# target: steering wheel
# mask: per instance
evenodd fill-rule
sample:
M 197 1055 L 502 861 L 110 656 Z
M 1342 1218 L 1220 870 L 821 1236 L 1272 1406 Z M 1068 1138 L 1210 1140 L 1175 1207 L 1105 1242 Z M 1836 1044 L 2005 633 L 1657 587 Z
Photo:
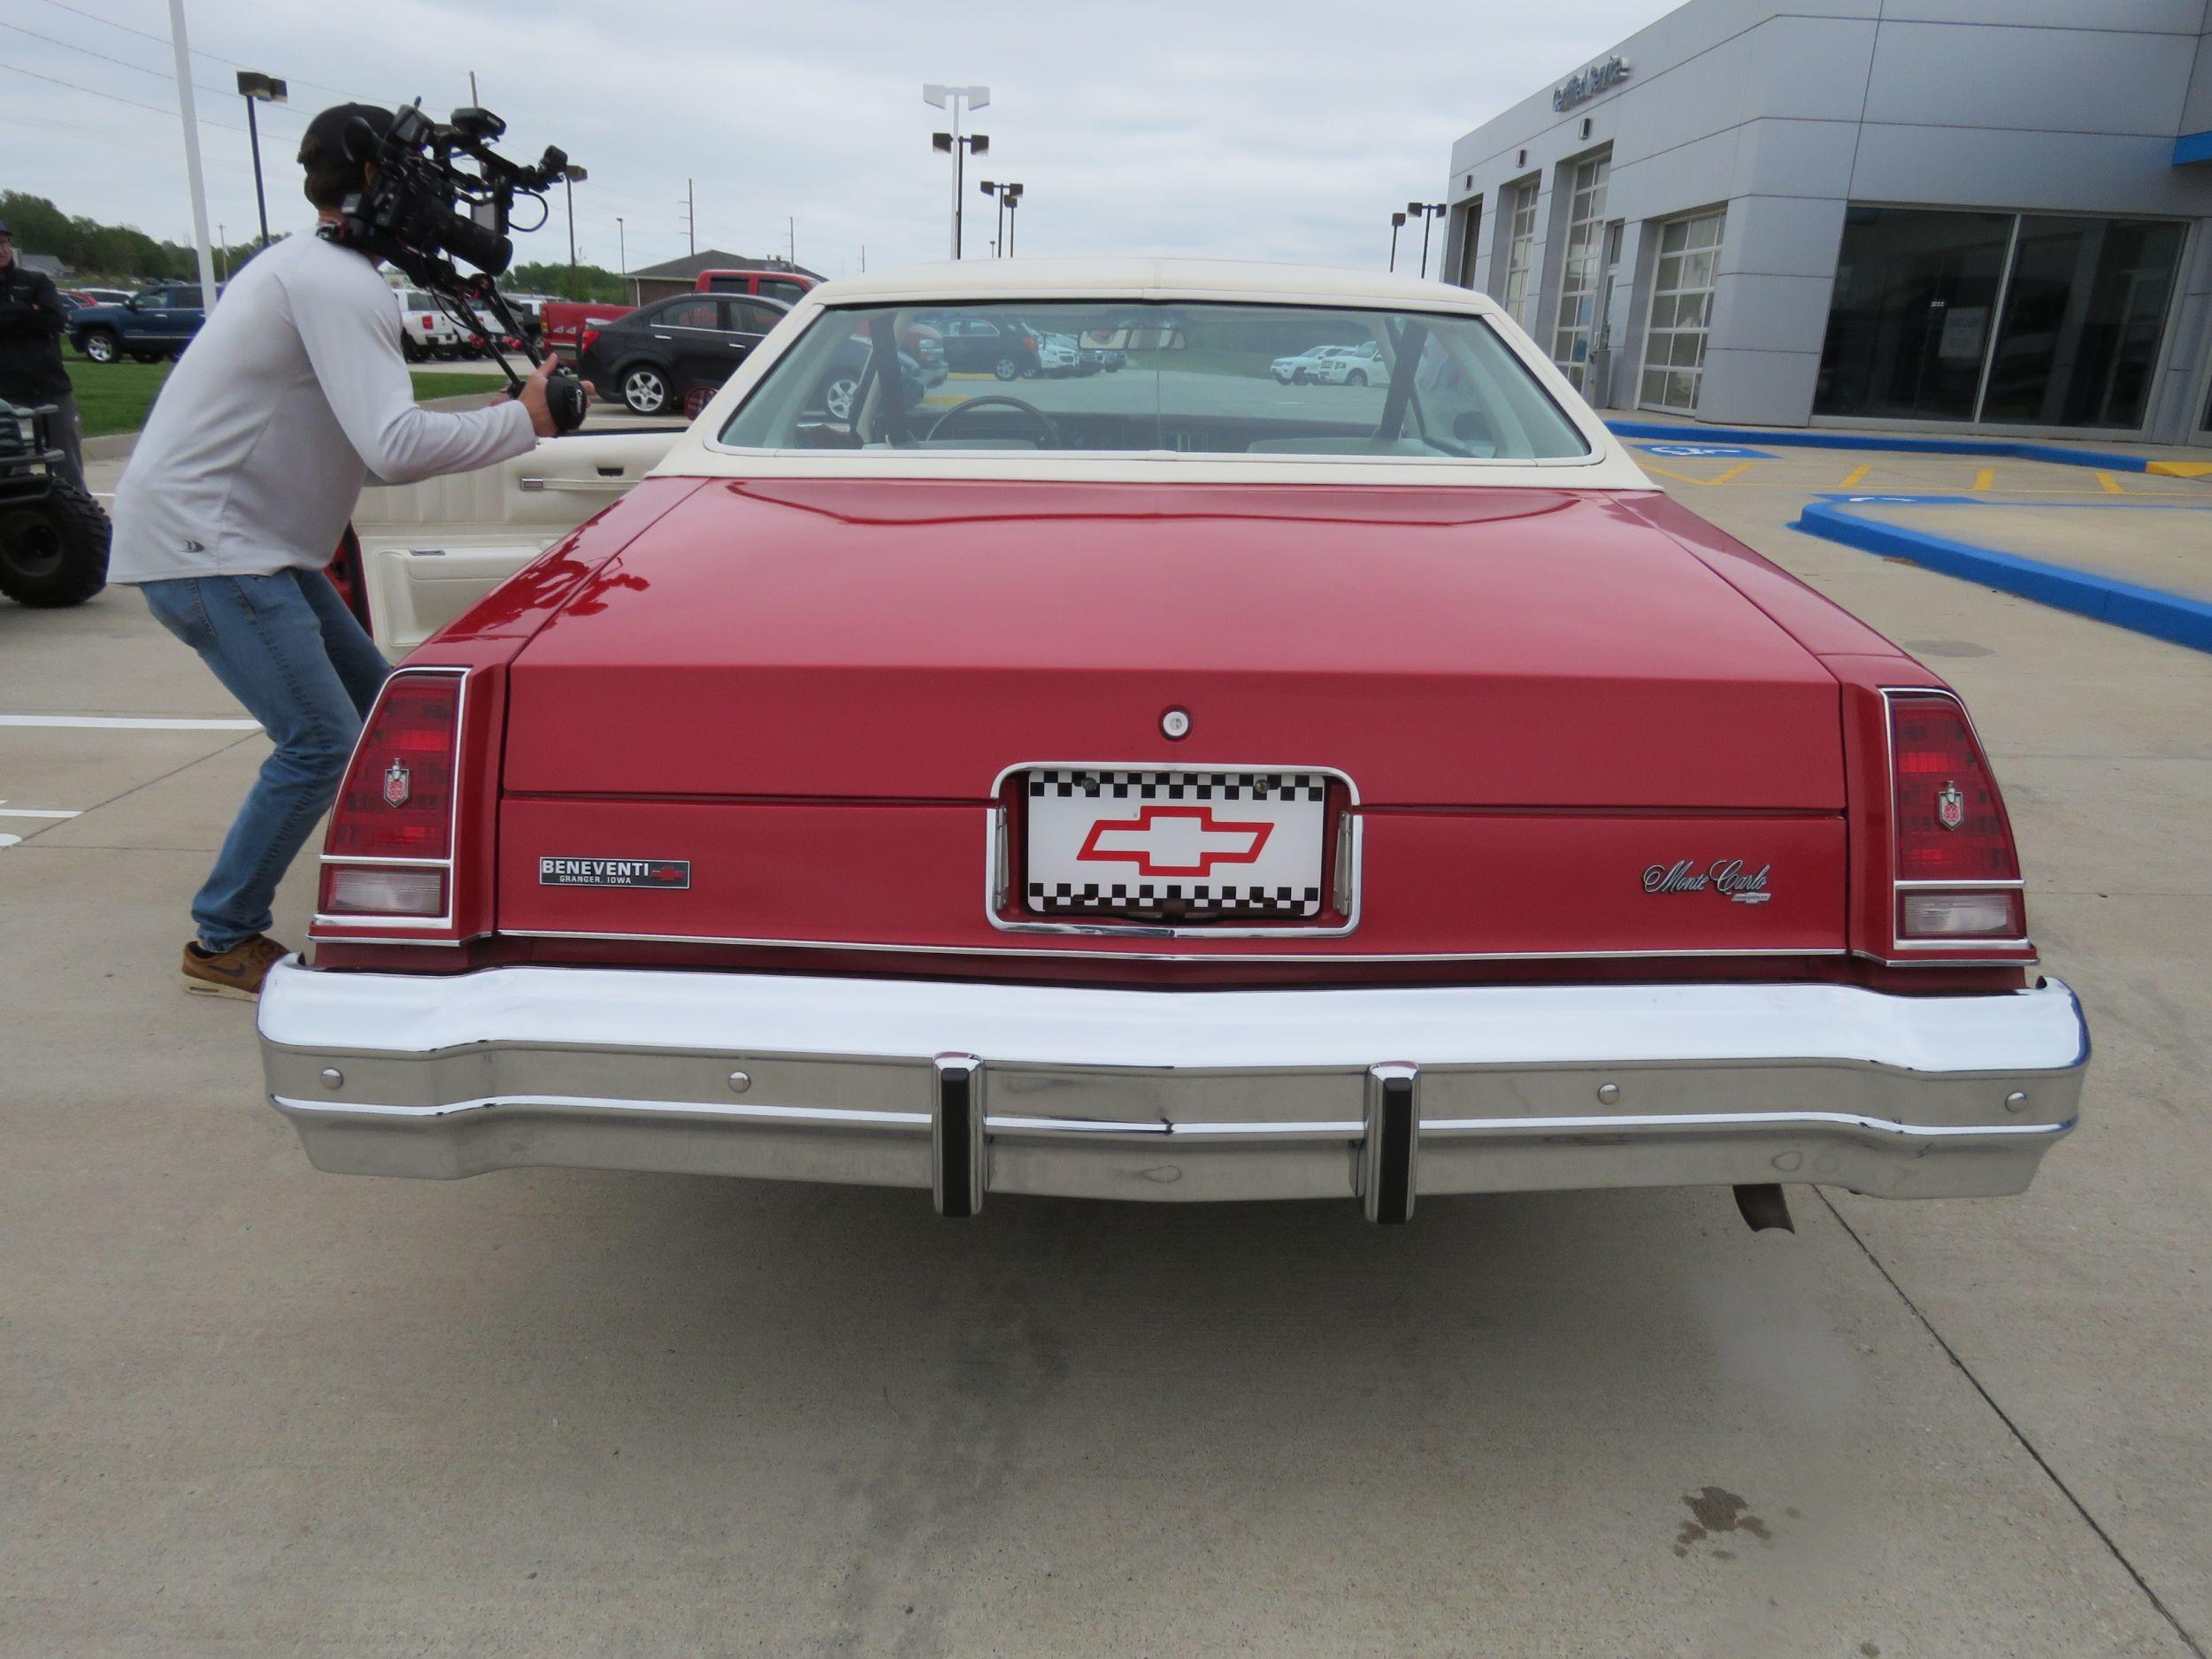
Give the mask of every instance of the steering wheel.
M 966 412 L 987 406 L 1002 405 L 1017 411 L 1034 422 L 1043 439 L 1041 447 L 1056 449 L 1064 446 L 1059 430 L 1048 416 L 1031 403 L 1011 396 L 994 394 L 968 399 L 947 411 L 933 424 L 925 436 L 925 442 L 933 442 L 948 423 Z

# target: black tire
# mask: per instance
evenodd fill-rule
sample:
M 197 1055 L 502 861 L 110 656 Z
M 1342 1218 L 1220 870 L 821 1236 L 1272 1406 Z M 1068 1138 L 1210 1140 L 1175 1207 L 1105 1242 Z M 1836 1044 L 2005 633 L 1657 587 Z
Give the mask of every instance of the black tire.
M 1302 368 L 1294 371 L 1290 383 L 1302 386 L 1309 383 L 1310 377 L 1307 371 Z
M 81 352 L 93 362 L 104 365 L 119 361 L 121 354 L 119 339 L 113 330 L 104 328 L 92 328 L 79 336 L 76 342 Z
M 419 344 L 411 334 L 403 334 L 403 357 L 409 363 L 416 363 L 424 360 L 426 354 L 424 348 Z
M 73 481 L 56 478 L 43 498 L 0 504 L 0 593 L 30 608 L 60 608 L 81 603 L 101 591 L 106 583 L 111 534 L 109 518 L 96 502 Z
M 1370 383 L 1364 370 L 1354 369 L 1348 372 L 1346 383 L 1350 386 L 1364 388 Z
M 654 364 L 640 362 L 625 368 L 616 379 L 626 406 L 633 412 L 646 416 L 666 414 L 674 400 L 673 385 L 665 370 Z
M 143 364 L 151 364 L 162 360 L 165 354 L 155 351 L 132 350 L 127 354 L 134 362 Z
M 995 362 L 993 371 L 995 378 L 1001 381 L 1010 381 L 1021 377 L 1024 372 L 1019 361 L 1011 356 L 1002 356 Z

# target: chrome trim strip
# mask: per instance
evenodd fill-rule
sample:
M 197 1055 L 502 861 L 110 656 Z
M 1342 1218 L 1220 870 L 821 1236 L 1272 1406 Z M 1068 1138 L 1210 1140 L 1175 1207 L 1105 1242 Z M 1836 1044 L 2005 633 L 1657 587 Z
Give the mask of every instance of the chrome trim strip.
M 274 1103 L 288 1110 L 309 1114 L 360 1115 L 419 1119 L 515 1107 L 542 1107 L 626 1112 L 667 1113 L 795 1122 L 810 1122 L 861 1127 L 926 1130 L 933 1119 L 927 1112 L 888 1112 L 863 1110 L 545 1094 L 487 1096 L 423 1106 L 390 1105 L 272 1094 Z
M 498 933 L 510 937 L 976 956 L 1065 958 L 1094 962 L 1120 961 L 1183 963 L 1389 963 L 1692 958 L 1827 957 L 1852 955 L 1846 948 L 1643 949 L 1600 951 L 1402 953 L 1353 953 L 1305 949 L 1271 953 L 1236 952 L 1181 953 L 1115 950 L 1110 953 L 1009 944 L 1004 946 L 953 946 L 932 944 L 501 928 Z M 363 939 L 344 941 L 349 943 L 418 942 Z M 2008 959 L 1987 965 L 2024 966 L 2022 960 Z
M 1849 1113 L 1732 1111 L 1709 1113 L 1442 1119 L 1420 1119 L 1420 1134 L 1488 1134 L 1611 1133 L 1624 1130 L 1723 1130 L 1775 1127 L 1835 1127 L 1893 1133 L 1906 1139 L 2062 1136 L 2075 1129 L 2078 1120 L 1991 1125 L 1925 1125 Z M 359 1116 L 422 1119 L 511 1108 L 546 1107 L 610 1111 L 681 1114 L 872 1129 L 928 1130 L 933 1116 L 923 1113 L 534 1094 L 487 1097 L 430 1106 L 399 1106 L 273 1094 L 273 1102 L 290 1112 L 335 1117 Z M 1074 1119 L 986 1116 L 983 1125 L 988 1133 L 1153 1136 L 1179 1140 L 1200 1137 L 1294 1137 L 1314 1140 L 1363 1141 L 1369 1125 L 1358 1118 L 1265 1124 Z
M 1365 1124 L 1358 1119 L 1263 1122 L 1259 1123 L 1154 1120 L 1116 1121 L 1112 1120 L 987 1116 L 985 1127 L 992 1133 L 1025 1133 L 1127 1134 L 1182 1138 L 1196 1136 L 1294 1136 L 1311 1138 L 1358 1140 L 1364 1133 Z
M 1674 1114 L 1423 1120 L 1422 1133 L 1605 1133 L 1621 1129 L 1699 1129 L 1709 1127 L 1832 1126 L 1893 1133 L 1907 1138 L 1940 1139 L 1984 1136 L 2057 1136 L 2072 1131 L 2076 1119 L 2046 1123 L 1951 1125 L 1913 1124 L 1851 1113 L 1802 1111 L 1779 1112 L 1745 1111 L 1709 1114 Z
M 1176 938 L 1298 938 L 1341 937 L 1356 930 L 1360 917 L 1360 873 L 1363 852 L 1363 826 L 1359 792 L 1348 772 L 1325 765 L 1255 764 L 1179 760 L 1172 762 L 1109 762 L 1031 761 L 1003 767 L 992 781 L 987 819 L 986 918 L 995 930 L 1007 933 L 1068 934 L 1104 937 Z M 1320 775 L 1341 782 L 1348 797 L 1343 818 L 1350 822 L 1352 867 L 1350 902 L 1343 926 L 1328 927 L 1294 926 L 1193 927 L 1143 923 L 1013 921 L 1003 918 L 991 899 L 1003 875 L 1009 902 L 1012 902 L 1010 831 L 1002 849 L 1002 792 L 1010 777 L 1035 770 L 1126 772 L 1267 773 L 1293 772 Z M 1331 830 L 1324 821 L 1324 854 Z M 995 864 L 1003 850 L 1004 865 Z
M 1894 880 L 1892 885 L 1901 890 L 1921 889 L 1939 889 L 1971 892 L 1987 890 L 2023 890 L 2026 885 L 2024 879 L 1978 880 L 1903 879 Z

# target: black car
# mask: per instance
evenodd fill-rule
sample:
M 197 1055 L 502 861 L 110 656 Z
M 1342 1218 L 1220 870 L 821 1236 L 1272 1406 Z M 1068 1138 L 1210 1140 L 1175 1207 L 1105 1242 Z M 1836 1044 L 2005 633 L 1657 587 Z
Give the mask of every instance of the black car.
M 582 378 L 594 383 L 603 396 L 618 396 L 634 413 L 653 415 L 681 412 L 687 396 L 695 389 L 718 389 L 765 334 L 784 316 L 788 307 L 765 297 L 688 294 L 651 303 L 584 332 L 579 367 Z
M 1041 368 L 1039 334 L 1018 318 L 978 316 L 965 313 L 946 313 L 918 319 L 935 332 L 948 371 L 964 373 L 990 373 L 1002 381 L 1037 375 Z

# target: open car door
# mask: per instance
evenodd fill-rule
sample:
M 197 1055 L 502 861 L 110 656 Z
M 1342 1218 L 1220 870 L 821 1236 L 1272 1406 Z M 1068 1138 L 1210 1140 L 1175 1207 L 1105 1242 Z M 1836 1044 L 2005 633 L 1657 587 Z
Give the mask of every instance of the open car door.
M 342 549 L 333 572 L 386 657 L 396 662 L 576 526 L 612 503 L 665 456 L 682 429 L 670 428 L 584 431 L 539 442 L 530 453 L 491 466 L 402 486 L 373 485 L 365 491 L 352 525 L 357 543 L 350 573 L 342 569 L 351 549 Z

